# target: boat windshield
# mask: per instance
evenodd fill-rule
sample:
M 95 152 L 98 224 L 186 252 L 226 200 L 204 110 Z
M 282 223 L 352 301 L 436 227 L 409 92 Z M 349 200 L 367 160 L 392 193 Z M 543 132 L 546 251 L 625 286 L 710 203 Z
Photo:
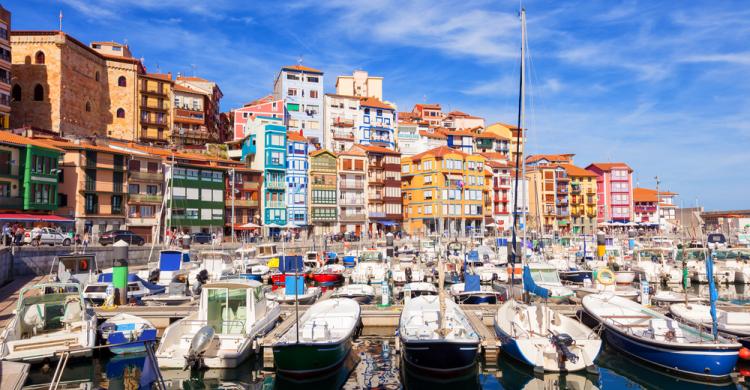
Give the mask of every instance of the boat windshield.
M 207 291 L 207 307 L 206 313 L 207 325 L 212 327 L 219 334 L 240 334 L 244 329 L 246 318 L 246 289 L 209 288 Z
M 62 329 L 64 325 L 64 318 L 75 312 L 70 309 L 76 309 L 77 313 L 82 313 L 83 307 L 80 301 L 80 293 L 77 291 L 68 291 L 64 290 L 47 288 L 42 295 L 25 296 L 19 304 L 19 313 L 24 319 L 24 323 L 33 323 L 33 325 L 38 331 L 51 331 Z M 31 320 L 32 316 L 37 319 Z M 35 292 L 39 293 L 38 288 Z
M 613 257 L 618 258 L 621 256 L 621 251 L 618 249 L 608 249 L 607 251 L 606 249 L 606 253 L 609 257 Z
M 729 249 L 725 250 L 718 250 L 714 252 L 716 260 L 746 260 L 744 261 L 750 260 L 750 249 Z
M 434 249 L 435 247 L 435 243 L 431 240 L 426 240 L 421 242 L 421 248 L 424 249 Z
M 553 284 L 561 283 L 556 269 L 531 269 L 531 274 L 534 281 L 538 283 Z
M 646 250 L 641 250 L 637 252 L 639 259 L 643 261 L 649 260 L 654 261 L 671 260 L 672 256 L 671 252 L 661 250 L 651 249 L 644 249 Z
M 276 253 L 276 247 L 272 245 L 264 245 L 258 247 L 258 254 L 262 256 L 268 256 L 275 255 Z
M 704 261 L 706 258 L 706 251 L 701 249 L 696 250 L 682 250 L 678 252 L 676 260 L 680 261 Z
M 360 256 L 360 261 L 365 262 L 381 262 L 383 257 L 381 252 L 377 251 L 364 251 Z

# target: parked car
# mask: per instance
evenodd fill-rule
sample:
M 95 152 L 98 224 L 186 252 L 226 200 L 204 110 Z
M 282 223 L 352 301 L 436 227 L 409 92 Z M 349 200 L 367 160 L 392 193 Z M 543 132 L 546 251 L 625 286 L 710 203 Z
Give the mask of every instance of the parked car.
M 116 242 L 122 240 L 132 245 L 137 245 L 141 246 L 145 244 L 145 239 L 142 237 L 132 232 L 125 230 L 114 230 L 102 233 L 99 238 L 99 244 L 103 246 L 114 244 Z
M 212 240 L 212 236 L 211 233 L 203 232 L 196 232 L 191 234 L 192 242 L 192 243 L 203 244 L 210 244 Z
M 23 242 L 25 244 L 29 244 L 34 246 L 43 245 L 51 245 L 49 246 L 59 245 L 70 246 L 72 242 L 71 238 L 67 235 L 58 230 L 46 227 L 44 228 L 39 228 L 28 230 L 24 233 Z

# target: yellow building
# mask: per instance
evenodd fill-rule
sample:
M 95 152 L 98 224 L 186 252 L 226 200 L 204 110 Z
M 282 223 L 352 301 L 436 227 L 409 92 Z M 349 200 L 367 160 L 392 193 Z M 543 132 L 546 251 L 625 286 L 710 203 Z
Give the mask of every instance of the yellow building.
M 443 234 L 447 230 L 451 235 L 462 234 L 472 231 L 483 231 L 489 193 L 489 177 L 484 169 L 485 159 L 482 155 L 470 155 L 446 146 L 441 146 L 422 153 L 401 159 L 402 169 L 402 189 L 404 209 L 404 231 L 412 235 L 427 235 L 433 233 Z
M 140 130 L 137 136 L 140 141 L 150 143 L 164 145 L 168 144 L 171 139 L 173 124 L 171 105 L 173 99 L 173 93 L 174 81 L 170 72 L 166 74 L 143 74 L 139 75 L 139 116 Z
M 569 187 L 571 230 L 572 233 L 581 233 L 592 234 L 596 232 L 597 214 L 597 187 L 596 174 L 587 170 L 571 164 L 560 164 L 570 178 L 570 187 Z

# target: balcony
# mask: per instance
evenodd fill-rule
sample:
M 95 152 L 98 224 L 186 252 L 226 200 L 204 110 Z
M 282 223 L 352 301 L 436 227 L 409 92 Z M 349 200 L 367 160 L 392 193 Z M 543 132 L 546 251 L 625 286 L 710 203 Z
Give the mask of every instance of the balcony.
M 138 193 L 139 194 L 129 194 L 129 203 L 162 203 L 163 195 L 146 194 L 142 194 Z
M 581 187 L 578 185 L 572 185 L 571 188 L 571 193 L 574 194 L 580 194 L 581 192 Z
M 344 205 L 364 205 L 364 198 L 348 198 L 347 197 L 339 199 L 339 204 Z
M 0 197 L 0 208 L 5 209 L 21 209 L 23 206 L 23 198 L 19 197 Z
M 140 93 L 153 95 L 158 96 L 162 96 L 166 97 L 166 91 L 162 88 L 148 88 L 142 85 L 139 89 Z
M 586 188 L 586 193 L 589 194 L 595 194 L 596 192 L 596 190 L 592 188 L 588 188 L 587 190 Z
M 257 182 L 250 182 L 246 181 L 239 185 L 239 189 L 246 190 L 258 190 L 260 186 L 261 185 Z
M 266 189 L 279 190 L 284 190 L 288 187 L 287 186 L 285 182 L 277 181 L 267 181 L 265 184 Z
M 341 181 L 340 183 L 340 187 L 341 189 L 345 189 L 360 190 L 364 188 L 364 182 L 362 181 Z
M 370 218 L 384 218 L 386 217 L 386 213 L 384 212 L 370 212 L 369 215 Z
M 147 181 L 164 182 L 164 174 L 161 172 L 134 171 L 129 171 L 130 176 L 130 180 L 138 180 Z
M 586 204 L 589 205 L 595 205 L 597 203 L 595 199 L 592 197 L 588 197 L 586 201 Z
M 265 203 L 265 207 L 268 208 L 274 208 L 281 209 L 286 208 L 285 202 L 281 201 L 266 201 Z
M 558 186 L 557 189 L 557 193 L 560 194 L 567 194 L 568 192 L 568 191 L 567 187 L 562 186 Z
M 334 131 L 332 137 L 334 140 L 347 141 L 354 141 L 355 137 L 353 132 L 348 132 Z
M 149 131 L 141 131 L 140 137 L 141 141 L 154 142 L 152 141 L 164 143 L 168 142 L 168 138 L 164 134 L 164 132 L 160 132 L 153 130 Z
M 381 177 L 372 177 L 368 179 L 369 186 L 370 185 L 384 186 L 384 179 Z
M 235 207 L 258 207 L 259 203 L 257 200 L 240 199 L 236 199 L 232 201 L 231 198 L 226 200 L 226 206 L 227 206 L 231 207 L 233 203 Z
M 367 216 L 363 213 L 358 213 L 360 214 L 343 214 L 341 215 L 339 220 L 342 222 L 354 222 L 365 221 L 366 217 Z
M 334 222 L 338 219 L 336 215 L 324 215 L 324 216 L 312 214 L 312 221 L 317 222 Z
M 141 109 L 144 110 L 163 111 L 167 111 L 170 109 L 169 105 L 165 103 L 159 104 L 150 104 L 146 102 L 141 101 L 140 106 Z
M 179 138 L 190 138 L 194 139 L 205 140 L 209 139 L 210 135 L 207 128 L 204 126 L 200 126 L 199 130 L 193 130 L 185 128 L 176 127 L 173 132 L 173 136 Z
M 136 216 L 132 216 L 127 218 L 127 224 L 130 226 L 154 226 L 157 222 L 157 221 L 156 217 L 141 217 L 137 215 Z
M 338 119 L 338 118 L 332 122 L 332 127 L 345 128 L 352 128 L 354 125 L 354 120 L 350 119 Z
M 556 205 L 559 206 L 563 206 L 568 205 L 568 199 L 559 199 L 556 201 Z
M 155 116 L 147 115 L 142 115 L 141 118 L 140 122 L 143 124 L 153 125 L 158 126 L 167 126 L 168 122 L 165 117 L 161 117 L 161 118 Z

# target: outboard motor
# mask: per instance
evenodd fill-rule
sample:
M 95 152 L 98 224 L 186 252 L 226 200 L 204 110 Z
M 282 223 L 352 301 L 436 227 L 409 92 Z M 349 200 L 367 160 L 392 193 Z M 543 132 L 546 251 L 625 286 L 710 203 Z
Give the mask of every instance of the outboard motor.
M 569 347 L 575 344 L 575 342 L 571 336 L 564 333 L 559 334 L 550 336 L 550 340 L 555 347 L 558 352 L 559 359 L 561 363 L 565 361 L 570 361 L 573 363 L 577 363 L 578 357 L 570 351 Z
M 155 284 L 159 281 L 160 274 L 160 270 L 161 269 L 157 268 L 153 270 L 152 270 L 148 278 L 148 282 Z
M 209 326 L 204 326 L 195 334 L 191 342 L 186 358 L 184 370 L 190 369 L 193 370 L 205 369 L 205 365 L 203 359 L 203 355 L 208 348 L 214 336 L 215 332 L 213 328 Z
M 208 275 L 208 271 L 206 270 L 202 270 L 196 275 L 196 279 L 197 283 L 196 284 L 193 288 L 193 295 L 195 296 L 199 296 L 202 290 L 202 285 L 203 285 L 207 282 L 209 277 Z
M 405 270 L 405 276 L 407 284 L 412 282 L 412 271 L 411 267 L 407 267 Z

